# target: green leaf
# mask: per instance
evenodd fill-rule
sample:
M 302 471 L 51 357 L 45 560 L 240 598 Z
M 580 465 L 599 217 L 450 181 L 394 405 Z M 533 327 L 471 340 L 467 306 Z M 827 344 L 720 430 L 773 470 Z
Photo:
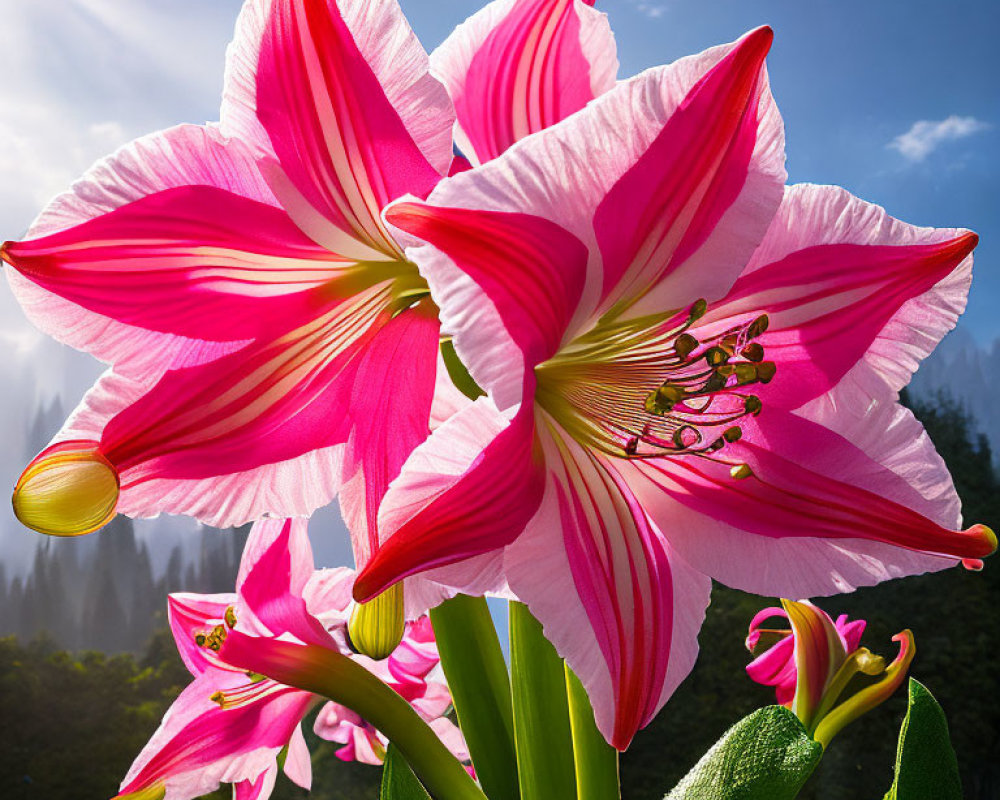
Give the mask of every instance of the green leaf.
M 416 777 L 405 759 L 394 745 L 390 743 L 387 749 L 384 763 L 382 781 L 380 793 L 380 800 L 430 800 L 430 796 Z
M 670 793 L 664 800 L 793 800 L 822 757 L 822 746 L 810 738 L 800 722 L 790 710 L 779 706 L 767 706 L 752 713 L 730 728 Z
M 929 690 L 911 677 L 909 681 L 909 707 L 900 730 L 893 786 L 885 796 L 885 800 L 963 800 L 956 756 L 950 740 L 947 722 L 943 711 Z

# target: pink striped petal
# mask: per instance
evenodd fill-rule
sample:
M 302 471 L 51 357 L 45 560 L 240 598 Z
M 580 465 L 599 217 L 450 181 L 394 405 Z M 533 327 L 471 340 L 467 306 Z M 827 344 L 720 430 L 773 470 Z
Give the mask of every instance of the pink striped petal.
M 745 271 L 722 302 L 711 307 L 699 326 L 727 326 L 740 315 L 767 312 L 771 324 L 760 340 L 768 359 L 779 365 L 776 379 L 759 393 L 769 402 L 792 410 L 832 389 L 860 360 L 881 377 L 888 393 L 898 391 L 909 379 L 919 362 L 954 325 L 966 302 L 977 235 L 962 230 L 917 228 L 891 218 L 879 207 L 859 200 L 840 188 L 806 185 L 790 187 L 765 239 Z
M 237 603 L 237 596 L 232 593 L 208 595 L 189 593 L 173 593 L 167 597 L 168 622 L 181 658 L 191 674 L 197 677 L 217 665 L 209 651 L 197 644 L 195 638 L 197 634 L 204 634 L 224 621 L 226 609 Z
M 121 793 L 127 794 L 158 784 L 166 784 L 169 796 L 194 798 L 212 792 L 222 783 L 253 782 L 271 768 L 278 753 L 285 745 L 313 702 L 312 696 L 305 692 L 285 687 L 270 695 L 267 700 L 224 710 L 210 698 L 213 693 L 229 686 L 220 686 L 214 674 L 195 681 L 184 690 L 167 713 L 160 727 L 134 762 L 121 787 Z M 233 672 L 233 680 L 245 684 L 247 679 L 243 673 Z
M 295 729 L 289 742 L 283 770 L 290 780 L 297 785 L 307 790 L 311 789 L 312 779 L 311 755 L 304 737 L 300 724 Z
M 388 80 L 398 83 L 397 70 L 411 69 L 410 82 L 427 73 L 426 56 L 419 48 L 394 1 L 381 0 L 373 10 L 361 11 L 358 0 L 344 4 L 359 27 L 351 29 L 348 17 L 334 0 L 300 3 L 287 0 L 252 3 L 234 49 L 242 50 L 243 67 L 255 62 L 254 107 L 282 171 L 272 183 L 292 217 L 321 243 L 347 235 L 375 254 L 394 259 L 399 253 L 380 218 L 380 211 L 389 201 L 407 192 L 424 197 L 450 166 L 451 156 L 436 169 L 428 160 L 381 83 L 372 63 L 389 49 L 404 57 L 402 63 L 392 64 Z M 450 130 L 453 118 L 443 97 L 422 125 L 440 125 L 439 135 Z M 354 35 L 374 26 L 381 38 L 370 43 L 379 49 L 364 53 Z M 346 255 L 365 257 L 334 244 L 330 249 Z M 255 140 L 258 131 L 243 132 L 239 123 L 235 129 Z M 331 231 L 317 235 L 313 229 L 322 229 L 321 218 Z M 431 98 L 426 85 L 419 92 L 422 100 Z M 439 148 L 439 138 L 430 139 Z
M 276 763 L 255 779 L 242 781 L 233 785 L 233 800 L 265 800 L 271 796 L 277 777 L 278 769 Z
M 400 331 L 413 333 L 415 309 L 394 317 L 386 304 L 390 285 L 379 285 L 343 303 L 328 306 L 321 315 L 269 341 L 260 341 L 208 364 L 168 371 L 152 388 L 111 374 L 101 380 L 57 438 L 97 439 L 119 472 L 122 488 L 118 511 L 133 516 L 149 516 L 165 511 L 188 514 L 215 525 L 238 525 L 266 514 L 304 516 L 331 500 L 341 483 L 343 445 L 351 439 L 362 410 L 370 404 L 369 387 L 357 382 L 360 371 L 369 369 L 366 352 L 382 352 L 378 339 L 383 336 L 412 348 L 400 360 L 425 359 L 433 365 L 427 336 L 396 336 Z M 426 386 L 397 382 L 387 393 L 401 406 L 427 407 Z
M 522 537 L 506 550 L 505 567 L 512 589 L 542 623 L 546 635 L 588 689 L 600 730 L 614 747 L 624 751 L 638 729 L 648 724 L 693 666 L 697 651 L 697 636 L 709 598 L 711 580 L 687 566 L 643 510 L 613 462 L 582 449 L 570 440 L 543 437 L 551 471 L 543 506 Z
M 556 353 L 578 304 L 585 277 L 587 250 L 576 237 L 546 219 L 523 214 L 490 212 L 405 202 L 388 208 L 385 219 L 410 235 L 409 242 L 422 242 L 407 251 L 417 262 L 441 311 L 442 330 L 455 336 L 455 349 L 475 380 L 492 396 L 500 409 L 506 409 L 521 401 L 524 372 Z
M 425 443 L 416 449 L 385 496 L 378 523 L 385 541 L 378 553 L 359 574 L 354 589 L 357 600 L 369 599 L 400 579 L 425 569 L 439 567 L 504 547 L 517 537 L 537 508 L 541 498 L 544 477 L 539 454 L 534 445 L 533 405 L 525 403 L 510 422 L 482 397 L 435 430 Z M 466 576 L 470 581 L 481 576 Z
M 493 159 L 523 137 L 559 122 L 614 86 L 618 66 L 615 43 L 606 17 L 581 0 L 494 0 L 459 26 L 431 56 L 433 72 L 446 84 L 455 106 L 458 119 L 456 138 L 459 147 L 478 164 Z
M 307 290 L 335 280 L 347 266 L 309 240 L 280 209 L 212 186 L 183 186 L 152 194 L 69 229 L 48 236 L 4 245 L 0 255 L 26 278 L 43 289 L 89 311 L 128 326 L 184 337 L 217 341 L 239 341 L 263 336 L 286 319 L 307 316 L 316 300 Z
M 407 456 L 429 436 L 429 422 L 435 389 L 439 346 L 439 323 L 434 310 L 426 302 L 421 307 L 393 318 L 359 357 L 348 414 L 352 429 L 344 457 L 344 483 L 340 496 L 341 509 L 352 537 L 356 565 L 362 566 L 381 545 L 378 523 L 379 507 L 390 483 L 398 476 Z
M 762 238 L 780 199 L 784 178 L 781 122 L 770 93 L 764 62 L 774 34 L 766 27 L 749 33 L 732 47 L 713 50 L 698 59 L 694 70 L 680 70 L 676 80 L 691 81 L 683 97 L 669 98 L 675 104 L 655 138 L 608 192 L 596 210 L 594 225 L 604 264 L 602 299 L 606 307 L 633 305 L 651 293 L 639 307 L 647 312 L 686 305 L 701 297 L 718 298 L 736 278 Z M 697 70 L 718 59 L 700 76 Z
M 409 136 L 438 173 L 447 174 L 452 158 L 452 133 L 454 111 L 446 90 L 430 73 L 428 57 L 395 0 L 341 0 L 336 5 L 325 3 L 331 19 L 343 21 L 336 29 L 343 35 L 345 26 L 351 39 L 341 42 L 324 42 L 325 48 L 342 43 L 352 55 L 352 68 L 363 72 L 365 63 L 381 87 L 377 97 L 384 97 L 401 119 Z M 221 117 L 222 132 L 251 144 L 261 153 L 274 156 L 269 136 L 257 115 L 259 83 L 280 80 L 278 75 L 260 73 L 261 46 L 274 13 L 288 13 L 291 0 L 247 0 L 237 21 L 234 39 L 228 48 Z M 379 113 L 384 113 L 384 100 L 375 104 Z M 360 101 L 368 102 L 374 99 L 359 93 Z M 323 2 L 313 4 L 322 8 Z
M 743 419 L 744 439 L 725 448 L 726 459 L 749 464 L 754 475 L 741 481 L 731 478 L 728 464 L 704 460 L 664 458 L 629 464 L 630 483 L 653 518 L 671 526 L 671 542 L 691 565 L 734 587 L 765 595 L 796 596 L 831 594 L 895 577 L 953 566 L 959 558 L 978 558 L 995 550 L 996 538 L 989 529 L 977 525 L 963 532 L 949 528 L 948 508 L 837 434 L 803 418 L 772 408 L 755 421 Z
M 52 200 L 26 234 L 31 240 L 52 236 L 101 217 L 131 203 L 165 191 L 191 186 L 210 187 L 236 195 L 251 207 L 255 202 L 277 207 L 277 202 L 257 169 L 249 152 L 240 142 L 224 140 L 215 128 L 183 125 L 138 139 L 95 165 L 70 190 Z M 138 376 L 161 373 L 179 354 L 198 348 L 198 343 L 175 335 L 135 328 L 55 295 L 11 269 L 5 270 L 13 291 L 31 321 L 55 339 L 114 363 L 120 372 Z M 217 357 L 218 352 L 202 352 L 202 357 Z

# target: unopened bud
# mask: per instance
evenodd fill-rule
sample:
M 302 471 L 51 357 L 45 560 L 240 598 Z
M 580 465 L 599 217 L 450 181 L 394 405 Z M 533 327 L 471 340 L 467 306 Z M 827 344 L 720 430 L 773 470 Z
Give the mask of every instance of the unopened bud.
M 23 472 L 15 487 L 12 499 L 14 513 L 25 526 L 41 533 L 57 536 L 76 536 L 90 533 L 104 526 L 114 518 L 120 490 L 118 474 L 113 465 L 100 453 L 98 443 L 91 441 L 67 441 L 51 446 L 38 455 Z
M 350 641 L 354 649 L 361 654 L 377 660 L 385 659 L 393 652 L 402 639 L 405 629 L 403 584 L 400 582 L 392 586 L 381 594 L 369 601 L 356 604 L 348 625 Z

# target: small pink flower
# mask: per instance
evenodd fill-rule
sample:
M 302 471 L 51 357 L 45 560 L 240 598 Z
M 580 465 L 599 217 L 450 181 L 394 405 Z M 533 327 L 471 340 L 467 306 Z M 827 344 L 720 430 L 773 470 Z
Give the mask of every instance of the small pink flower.
M 346 625 L 350 612 L 353 571 L 345 568 L 314 571 L 304 521 L 269 520 L 256 524 L 247 543 L 235 593 L 218 595 L 174 594 L 168 601 L 169 621 L 183 661 L 195 678 L 166 713 L 159 729 L 136 760 L 120 788 L 123 797 L 163 791 L 167 800 L 187 800 L 215 790 L 220 783 L 236 783 L 236 796 L 248 800 L 268 797 L 277 773 L 277 754 L 287 746 L 284 770 L 293 781 L 308 789 L 311 782 L 310 756 L 299 723 L 323 698 L 230 665 L 225 658 L 225 638 L 238 633 L 258 639 L 263 647 L 274 636 L 284 636 L 335 650 L 356 660 L 410 702 L 460 760 L 469 756 L 459 729 L 444 716 L 452 701 L 439 669 L 439 658 L 428 618 L 408 623 L 401 645 L 390 658 L 377 662 L 353 653 L 346 642 Z M 314 729 L 319 736 L 346 745 L 336 752 L 339 758 L 377 764 L 383 760 L 385 740 L 370 724 L 339 704 L 328 702 L 320 709 Z
M 866 623 L 862 620 L 848 621 L 847 615 L 841 615 L 835 623 L 824 611 L 807 600 L 797 602 L 782 600 L 782 608 L 766 608 L 751 620 L 746 646 L 756 657 L 746 668 L 748 674 L 755 682 L 775 687 L 777 702 L 791 709 L 801 721 L 808 733 L 825 746 L 847 724 L 887 699 L 900 685 L 915 654 L 914 638 L 908 629 L 893 637 L 900 647 L 897 657 L 887 666 L 882 658 L 859 646 Z M 847 697 L 844 692 L 850 682 L 860 673 L 876 679 Z M 773 617 L 784 617 L 790 624 L 790 629 L 763 629 L 760 624 Z

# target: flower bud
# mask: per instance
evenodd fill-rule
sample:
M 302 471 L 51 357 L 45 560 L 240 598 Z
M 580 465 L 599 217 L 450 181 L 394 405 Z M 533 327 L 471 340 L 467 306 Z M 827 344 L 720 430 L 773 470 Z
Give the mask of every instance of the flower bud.
M 351 645 L 356 652 L 377 660 L 385 659 L 393 652 L 402 639 L 405 628 L 403 583 L 399 582 L 369 601 L 356 604 L 349 621 L 348 628 Z
M 14 513 L 25 526 L 41 533 L 57 536 L 75 536 L 90 533 L 102 527 L 114 518 L 120 489 L 118 474 L 113 465 L 100 453 L 98 443 L 91 441 L 65 441 L 51 446 L 38 455 L 23 472 L 15 487 L 12 499 Z

